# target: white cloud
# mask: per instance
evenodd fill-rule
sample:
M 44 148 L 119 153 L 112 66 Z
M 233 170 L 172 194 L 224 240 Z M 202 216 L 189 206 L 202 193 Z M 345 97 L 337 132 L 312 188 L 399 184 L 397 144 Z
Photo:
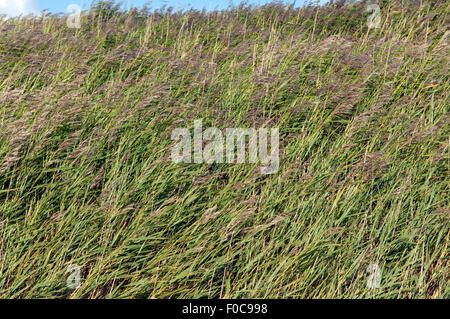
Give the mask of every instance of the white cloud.
M 3 14 L 7 15 L 9 17 L 19 16 L 19 15 L 38 14 L 39 10 L 36 0 L 0 0 L 0 15 Z

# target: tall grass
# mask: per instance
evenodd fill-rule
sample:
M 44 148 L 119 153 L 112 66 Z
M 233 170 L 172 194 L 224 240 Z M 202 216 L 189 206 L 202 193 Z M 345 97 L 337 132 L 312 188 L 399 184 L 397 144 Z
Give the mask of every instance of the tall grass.
M 379 29 L 367 29 L 366 1 L 295 9 L 275 2 L 258 8 L 244 5 L 221 12 L 123 10 L 110 3 L 83 16 L 80 29 L 68 29 L 65 17 L 53 15 L 37 18 L 2 20 L 0 28 L 0 298 L 10 298 L 449 298 L 449 289 L 449 156 L 448 1 L 386 1 L 381 5 L 382 21 Z M 174 164 L 170 159 L 172 129 L 193 126 L 194 119 L 202 119 L 205 127 L 278 127 L 280 131 L 280 170 L 274 175 L 260 175 L 258 164 Z M 82 286 L 74 291 L 66 286 L 67 270 L 71 264 L 81 266 Z M 366 268 L 376 263 L 381 271 L 381 288 L 369 289 Z

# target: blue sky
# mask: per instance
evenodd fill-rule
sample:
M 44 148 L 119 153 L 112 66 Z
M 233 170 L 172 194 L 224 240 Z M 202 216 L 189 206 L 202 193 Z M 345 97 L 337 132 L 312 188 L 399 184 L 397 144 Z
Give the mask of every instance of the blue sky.
M 207 9 L 214 9 L 216 6 L 220 9 L 228 7 L 229 0 L 154 0 L 150 2 L 147 0 L 121 0 L 126 5 L 131 6 L 142 7 L 146 3 L 151 3 L 151 7 L 156 8 L 161 7 L 165 4 L 168 6 L 187 8 L 188 7 L 193 7 L 201 10 L 204 6 Z M 41 9 L 46 8 L 50 8 L 52 12 L 54 10 L 62 12 L 66 10 L 67 6 L 72 3 L 79 4 L 82 8 L 86 7 L 87 9 L 92 2 L 92 0 L 37 0 L 41 7 Z M 252 0 L 248 2 L 255 3 L 259 3 L 270 2 L 270 0 Z M 236 3 L 240 3 L 240 0 L 233 0 L 232 2 Z
M 0 14 L 5 14 L 8 16 L 16 16 L 21 14 L 25 15 L 31 13 L 38 13 L 42 10 L 47 9 L 52 13 L 67 12 L 67 7 L 71 4 L 76 4 L 82 7 L 82 9 L 88 9 L 93 0 L 0 0 Z M 172 6 L 175 8 L 188 8 L 193 7 L 197 9 L 205 8 L 211 10 L 216 8 L 221 9 L 227 8 L 230 2 L 237 4 L 241 2 L 241 0 L 153 0 L 150 7 L 155 8 L 161 7 L 165 4 L 168 6 Z M 128 6 L 141 7 L 150 1 L 146 0 L 121 0 Z M 261 4 L 269 2 L 271 0 L 248 0 L 249 3 Z M 297 0 L 296 3 L 301 4 L 308 1 L 304 0 Z M 295 0 L 283 0 L 284 3 L 291 3 Z M 325 1 L 321 0 L 321 2 L 327 2 Z

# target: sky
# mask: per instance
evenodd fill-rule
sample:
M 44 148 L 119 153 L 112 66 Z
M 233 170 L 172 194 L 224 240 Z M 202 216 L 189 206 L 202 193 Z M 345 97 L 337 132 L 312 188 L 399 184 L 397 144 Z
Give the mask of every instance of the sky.
M 67 9 L 69 5 L 74 4 L 79 5 L 84 10 L 89 8 L 93 0 L 0 0 L 0 15 L 3 14 L 10 17 L 21 15 L 34 14 L 38 14 L 43 10 L 47 9 L 50 13 L 69 13 Z M 204 8 L 208 10 L 219 9 L 226 9 L 230 3 L 239 4 L 242 0 L 155 0 L 151 1 L 145 0 L 123 0 L 118 2 L 124 3 L 126 7 L 141 7 L 146 3 L 151 3 L 150 8 L 159 8 L 165 5 L 174 7 L 176 9 L 184 9 L 192 7 L 198 9 L 202 9 Z M 270 2 L 270 0 L 248 0 L 248 3 L 259 4 Z M 297 0 L 295 4 L 301 4 L 309 1 L 303 0 Z M 281 0 L 285 3 L 293 3 L 295 0 Z M 321 0 L 319 2 L 325 2 L 327 1 Z

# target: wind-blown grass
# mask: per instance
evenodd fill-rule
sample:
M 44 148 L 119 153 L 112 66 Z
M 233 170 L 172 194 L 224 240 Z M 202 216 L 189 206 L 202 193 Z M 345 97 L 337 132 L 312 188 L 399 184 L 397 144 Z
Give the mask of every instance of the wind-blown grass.
M 345 298 L 448 298 L 449 196 L 448 1 L 385 1 L 380 29 L 367 29 L 366 2 L 294 9 L 276 3 L 260 7 L 242 6 L 222 12 L 119 11 L 111 4 L 82 17 L 80 29 L 67 29 L 65 18 L 56 15 L 30 19 L 10 19 L 0 22 L 0 294 L 2 298 Z M 202 119 L 205 127 L 278 127 L 280 131 L 280 170 L 274 175 L 260 175 L 258 164 L 175 164 L 170 160 L 171 132 L 176 127 L 193 127 L 194 119 Z M 71 263 L 82 267 L 82 286 L 74 291 L 66 286 L 66 270 Z M 383 273 L 380 289 L 367 288 L 368 264 L 378 264 Z

